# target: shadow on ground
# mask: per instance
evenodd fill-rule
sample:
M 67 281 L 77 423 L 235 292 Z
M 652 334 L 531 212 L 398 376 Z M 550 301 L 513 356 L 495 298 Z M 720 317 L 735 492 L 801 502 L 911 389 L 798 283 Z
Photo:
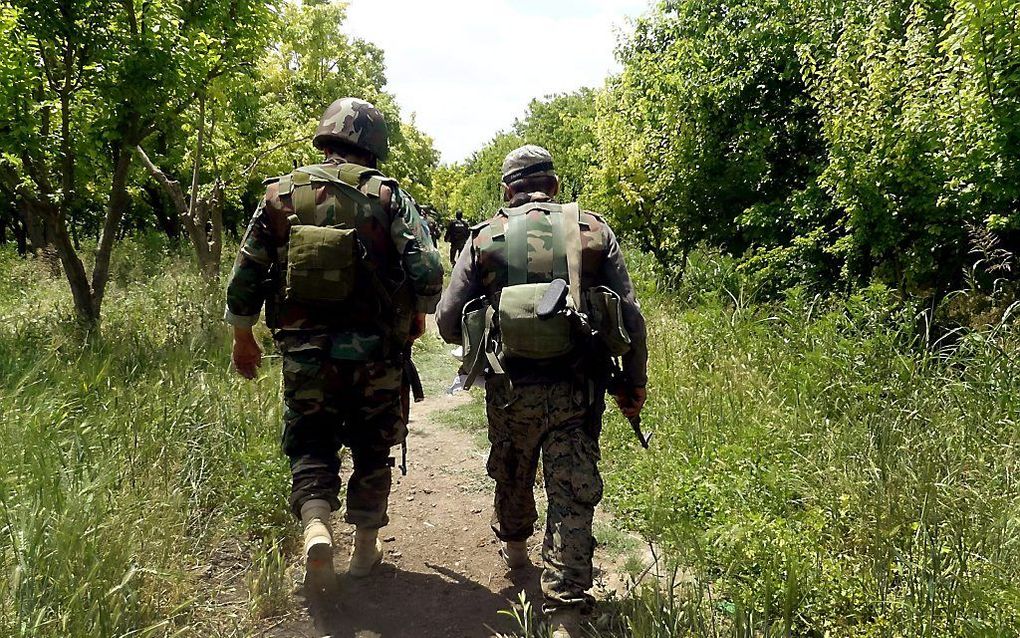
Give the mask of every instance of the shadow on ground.
M 403 570 L 385 563 L 368 579 L 354 579 L 342 574 L 334 584 L 307 595 L 304 603 L 318 635 L 337 638 L 485 638 L 515 629 L 511 620 L 498 612 L 510 608 L 523 588 L 531 601 L 540 601 L 539 569 L 531 568 L 512 575 L 513 586 L 494 594 L 486 586 L 443 566 L 427 564 L 430 573 L 417 573 Z

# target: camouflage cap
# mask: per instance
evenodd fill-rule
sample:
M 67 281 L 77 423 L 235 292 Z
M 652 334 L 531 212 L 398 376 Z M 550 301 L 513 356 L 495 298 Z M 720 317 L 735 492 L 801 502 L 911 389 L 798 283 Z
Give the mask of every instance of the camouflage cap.
M 388 131 L 384 115 L 370 103 L 356 98 L 343 98 L 334 102 L 327 108 L 322 117 L 313 139 L 314 147 L 321 149 L 331 141 L 349 144 L 369 152 L 381 161 L 385 161 L 389 153 L 388 138 Z
M 508 154 L 502 166 L 502 179 L 505 185 L 527 177 L 540 176 L 555 176 L 555 172 L 552 155 L 544 148 L 534 145 L 526 145 L 515 150 Z

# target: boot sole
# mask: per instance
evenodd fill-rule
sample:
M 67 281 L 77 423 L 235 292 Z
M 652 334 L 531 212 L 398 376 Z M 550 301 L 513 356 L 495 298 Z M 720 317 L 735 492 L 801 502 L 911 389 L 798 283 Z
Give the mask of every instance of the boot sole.
M 328 586 L 335 577 L 332 559 L 332 547 L 324 543 L 314 545 L 308 549 L 306 558 L 305 584 L 319 588 Z

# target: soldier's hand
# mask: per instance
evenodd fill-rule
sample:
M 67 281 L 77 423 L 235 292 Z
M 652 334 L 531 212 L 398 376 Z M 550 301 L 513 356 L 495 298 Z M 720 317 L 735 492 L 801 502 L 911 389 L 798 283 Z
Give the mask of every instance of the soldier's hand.
M 411 326 L 411 331 L 409 337 L 409 341 L 412 342 L 423 336 L 426 330 L 426 316 L 423 312 L 415 316 Z
M 235 370 L 243 377 L 250 380 L 255 378 L 262 361 L 262 351 L 251 332 L 235 331 L 233 344 L 232 359 Z
M 632 419 L 640 415 L 647 399 L 647 390 L 643 387 L 631 387 L 623 389 L 621 392 L 615 394 L 614 397 L 621 411 L 626 418 Z

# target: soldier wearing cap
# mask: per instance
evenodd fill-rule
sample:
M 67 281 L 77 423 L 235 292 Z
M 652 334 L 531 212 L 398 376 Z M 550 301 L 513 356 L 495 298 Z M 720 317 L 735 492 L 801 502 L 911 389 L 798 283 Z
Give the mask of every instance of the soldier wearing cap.
M 542 458 L 548 502 L 546 530 L 542 548 L 544 608 L 551 619 L 556 638 L 579 636 L 583 615 L 592 608 L 593 515 L 604 488 L 598 471 L 600 430 L 608 384 L 601 363 L 609 352 L 622 356 L 622 369 L 611 389 L 625 416 L 638 417 L 644 405 L 647 355 L 645 327 L 618 241 L 604 219 L 573 204 L 555 204 L 560 185 L 550 153 L 538 146 L 525 146 L 509 154 L 503 165 L 504 208 L 486 222 L 473 227 L 470 246 L 457 263 L 436 314 L 441 335 L 450 343 L 464 343 L 469 382 L 476 373 L 485 376 L 490 453 L 486 468 L 496 484 L 492 527 L 501 542 L 501 554 L 511 570 L 530 564 L 527 544 L 538 518 L 533 492 L 538 462 Z M 547 316 L 536 310 L 535 298 L 553 298 L 559 309 Z M 606 321 L 606 299 L 615 300 L 620 326 Z M 565 297 L 556 301 L 557 290 Z
M 404 442 L 407 432 L 401 405 L 403 352 L 424 331 L 424 316 L 435 308 L 443 282 L 442 260 L 411 197 L 376 168 L 388 155 L 387 128 L 382 114 L 368 102 L 346 97 L 328 106 L 312 141 L 325 161 L 266 181 L 266 192 L 249 225 L 227 287 L 225 321 L 234 327 L 233 364 L 245 378 L 255 378 L 263 354 L 251 332 L 265 304 L 267 321 L 283 359 L 284 424 L 282 443 L 292 470 L 291 510 L 304 523 L 306 584 L 327 586 L 333 578 L 331 512 L 339 508 L 339 448 L 350 448 L 354 471 L 347 486 L 345 520 L 357 528 L 348 573 L 365 577 L 382 558 L 377 531 L 388 523 L 387 508 L 392 469 L 391 448 Z

